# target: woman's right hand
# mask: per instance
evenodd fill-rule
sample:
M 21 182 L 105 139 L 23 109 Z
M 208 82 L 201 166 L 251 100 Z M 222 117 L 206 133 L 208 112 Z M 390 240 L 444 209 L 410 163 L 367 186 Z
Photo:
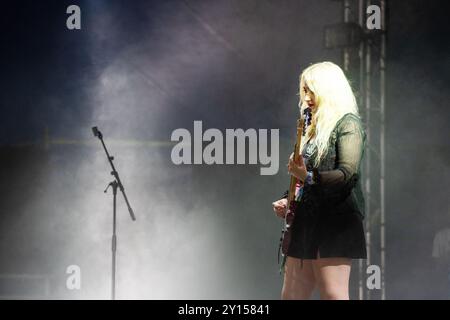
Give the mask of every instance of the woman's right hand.
M 283 198 L 272 203 L 273 207 L 273 209 L 276 215 L 281 218 L 284 218 L 287 212 L 287 199 L 285 198 Z

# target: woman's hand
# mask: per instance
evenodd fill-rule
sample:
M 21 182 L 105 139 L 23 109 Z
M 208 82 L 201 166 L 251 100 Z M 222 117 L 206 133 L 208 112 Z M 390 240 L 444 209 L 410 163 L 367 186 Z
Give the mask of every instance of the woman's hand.
M 297 162 L 294 161 L 294 153 L 292 153 L 289 159 L 288 165 L 287 165 L 289 173 L 294 176 L 302 182 L 304 182 L 306 178 L 307 174 L 307 171 L 302 156 L 299 157 L 299 161 Z
M 285 198 L 283 198 L 272 203 L 274 212 L 275 212 L 278 217 L 283 218 L 284 218 L 287 212 L 287 199 Z

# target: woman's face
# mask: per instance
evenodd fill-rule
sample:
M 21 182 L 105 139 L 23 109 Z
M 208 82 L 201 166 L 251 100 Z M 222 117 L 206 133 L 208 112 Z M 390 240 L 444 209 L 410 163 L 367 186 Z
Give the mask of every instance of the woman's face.
M 306 104 L 310 107 L 313 112 L 316 110 L 317 106 L 315 96 L 313 92 L 309 89 L 307 85 L 304 85 L 302 89 L 304 94 L 304 100 Z

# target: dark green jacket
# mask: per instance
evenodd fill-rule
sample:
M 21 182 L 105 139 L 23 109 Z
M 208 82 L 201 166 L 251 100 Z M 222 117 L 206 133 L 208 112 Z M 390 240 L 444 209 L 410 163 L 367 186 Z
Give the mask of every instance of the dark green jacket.
M 327 153 L 321 161 L 318 167 L 314 167 L 314 159 L 317 155 L 317 148 L 313 142 L 306 145 L 302 154 L 308 171 L 313 171 L 317 177 L 317 183 L 313 184 L 306 184 L 303 189 L 303 193 L 297 210 L 301 210 L 308 214 L 323 215 L 349 213 L 354 213 L 363 218 L 365 213 L 365 204 L 362 190 L 360 168 L 364 153 L 366 137 L 361 121 L 358 116 L 348 113 L 339 120 L 336 125 L 330 136 L 330 141 Z M 287 191 L 284 196 L 287 197 Z

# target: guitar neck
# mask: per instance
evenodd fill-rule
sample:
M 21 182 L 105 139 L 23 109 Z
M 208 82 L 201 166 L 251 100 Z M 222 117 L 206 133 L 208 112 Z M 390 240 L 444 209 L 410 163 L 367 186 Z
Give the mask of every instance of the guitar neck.
M 299 162 L 300 154 L 300 148 L 303 130 L 303 129 L 305 122 L 303 118 L 302 118 L 297 121 L 297 134 L 296 143 L 294 149 L 294 160 L 295 162 Z M 289 191 L 288 196 L 288 203 L 290 203 L 294 200 L 295 196 L 296 186 L 298 180 L 295 176 L 291 175 Z

